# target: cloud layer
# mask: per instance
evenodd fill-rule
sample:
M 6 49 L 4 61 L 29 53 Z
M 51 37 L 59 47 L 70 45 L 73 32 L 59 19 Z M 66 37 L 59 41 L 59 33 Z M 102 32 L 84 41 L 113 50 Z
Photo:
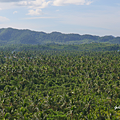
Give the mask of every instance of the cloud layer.
M 60 6 L 68 4 L 83 5 L 89 5 L 93 2 L 92 1 L 84 0 L 54 0 L 53 3 L 53 5 L 58 6 Z
M 89 5 L 93 2 L 90 0 L 48 0 L 50 1 L 42 0 L 17 0 L 19 1 L 18 4 L 18 5 L 29 6 L 38 6 L 42 8 L 43 8 L 47 7 L 50 3 L 55 6 L 60 6 L 68 4 L 83 5 Z M 14 2 L 14 0 L 10 0 L 13 2 Z
M 0 0 L 0 2 L 15 2 L 22 1 L 24 0 Z
M 23 6 L 29 8 L 27 16 L 28 15 L 41 15 L 42 13 L 42 9 L 48 7 L 48 5 L 59 6 L 67 5 L 68 4 L 83 5 L 89 5 L 93 2 L 90 0 L 0 0 L 0 2 L 11 2 L 16 6 Z

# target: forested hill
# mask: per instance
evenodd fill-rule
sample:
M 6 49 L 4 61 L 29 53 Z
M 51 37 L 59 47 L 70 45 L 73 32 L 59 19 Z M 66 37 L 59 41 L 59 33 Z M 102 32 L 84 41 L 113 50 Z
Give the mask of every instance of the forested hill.
M 58 32 L 47 33 L 43 32 L 38 32 L 25 29 L 27 30 L 21 30 L 10 28 L 3 28 L 1 29 L 0 30 L 0 45 L 11 44 L 45 44 L 50 43 L 67 44 L 79 44 L 95 42 L 97 43 L 102 42 L 110 43 L 115 44 L 120 44 L 120 37 L 108 36 L 101 37 L 97 36 L 89 35 L 85 34 L 87 35 L 71 34 L 65 34 Z

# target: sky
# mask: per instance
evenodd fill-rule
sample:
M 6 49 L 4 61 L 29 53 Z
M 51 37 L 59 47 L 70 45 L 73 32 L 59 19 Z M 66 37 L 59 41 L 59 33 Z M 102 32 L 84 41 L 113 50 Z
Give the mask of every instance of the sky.
M 0 28 L 6 28 L 10 27 L 18 29 L 29 29 L 35 31 L 42 31 L 48 33 L 52 33 L 50 32 L 56 31 L 64 33 L 75 33 L 83 35 L 84 34 L 89 34 L 103 36 L 107 35 L 120 36 L 120 0 L 0 0 Z

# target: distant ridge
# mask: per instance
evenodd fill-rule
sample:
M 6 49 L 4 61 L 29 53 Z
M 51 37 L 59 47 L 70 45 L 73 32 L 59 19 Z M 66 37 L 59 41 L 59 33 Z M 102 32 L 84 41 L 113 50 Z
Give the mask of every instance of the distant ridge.
M 0 45 L 11 44 L 43 44 L 41 45 L 49 43 L 62 44 L 81 44 L 94 42 L 97 43 L 102 43 L 100 42 L 105 43 L 103 42 L 107 43 L 116 44 L 120 44 L 120 37 L 115 37 L 111 35 L 109 36 L 103 36 L 103 37 L 92 35 L 87 34 L 83 35 L 75 34 L 74 33 L 68 34 L 64 34 L 59 32 L 55 32 L 49 33 L 33 31 L 28 29 L 24 29 L 20 30 L 20 29 L 7 28 L 4 28 L 0 29 Z

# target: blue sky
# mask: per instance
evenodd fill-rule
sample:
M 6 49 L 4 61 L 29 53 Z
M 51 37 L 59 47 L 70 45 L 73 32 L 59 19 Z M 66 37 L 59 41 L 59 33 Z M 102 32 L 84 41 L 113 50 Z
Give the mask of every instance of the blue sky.
M 101 36 L 108 35 L 120 36 L 120 0 L 0 0 L 0 28 L 5 28 L 10 27 L 20 29 L 28 29 L 36 31 L 43 31 L 49 33 L 55 31 L 61 32 L 64 33 L 69 33 L 88 34 L 97 35 Z

